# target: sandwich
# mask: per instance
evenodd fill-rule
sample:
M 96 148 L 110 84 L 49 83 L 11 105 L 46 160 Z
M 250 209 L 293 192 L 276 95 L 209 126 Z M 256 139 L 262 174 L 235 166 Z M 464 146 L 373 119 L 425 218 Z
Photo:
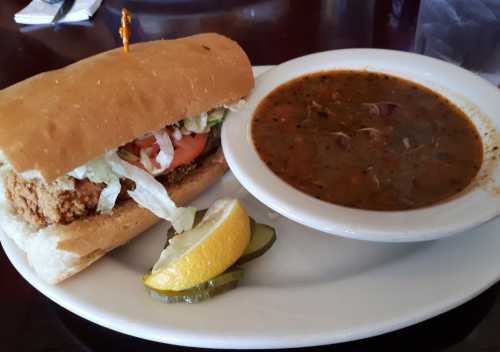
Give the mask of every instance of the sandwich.
M 0 174 L 2 187 L 0 191 L 0 227 L 27 255 L 28 261 L 38 275 L 49 283 L 57 283 L 81 271 L 113 249 L 127 242 L 162 219 L 169 220 L 178 232 L 189 229 L 193 223 L 195 209 L 185 206 L 200 193 L 218 180 L 228 170 L 220 147 L 220 126 L 227 111 L 249 93 L 254 83 L 250 62 L 243 50 L 233 41 L 218 34 L 201 34 L 175 40 L 161 40 L 131 45 L 128 54 L 119 48 L 96 55 L 55 71 L 45 72 L 0 91 Z

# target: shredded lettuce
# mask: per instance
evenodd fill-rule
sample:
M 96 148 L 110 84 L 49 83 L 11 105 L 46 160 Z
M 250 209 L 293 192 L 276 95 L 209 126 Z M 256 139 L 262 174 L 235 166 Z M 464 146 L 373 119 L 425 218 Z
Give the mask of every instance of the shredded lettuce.
M 54 181 L 57 186 L 60 190 L 67 191 L 75 190 L 74 189 L 74 185 L 75 187 L 74 180 L 74 179 L 65 175 L 60 177 Z
M 198 133 L 207 133 L 209 129 L 208 129 L 207 125 L 208 119 L 208 115 L 206 112 L 202 112 L 198 117 L 187 118 L 183 120 L 183 127 L 189 131 L 191 132 Z
M 87 167 L 86 165 L 82 165 L 82 166 L 76 168 L 68 174 L 68 175 L 80 180 L 84 178 L 87 171 Z
M 121 187 L 119 178 L 113 171 L 106 161 L 102 158 L 97 158 L 71 171 L 68 175 L 81 180 L 87 177 L 91 182 L 98 183 L 105 183 L 106 186 L 101 193 L 98 201 L 97 212 L 104 213 L 111 211 L 115 204 L 117 198 L 120 192 Z
M 224 119 L 227 112 L 227 109 L 223 107 L 219 107 L 211 111 L 208 116 L 207 127 L 211 128 L 216 125 L 223 122 Z
M 247 102 L 243 99 L 240 99 L 237 103 L 229 105 L 223 105 L 223 107 L 233 112 L 237 112 L 243 109 Z
M 41 179 L 43 178 L 39 170 L 29 170 L 27 171 L 21 172 L 20 174 L 24 179 L 29 180 L 37 179 Z
M 165 188 L 151 175 L 147 172 L 121 159 L 116 152 L 108 152 L 105 157 L 107 162 L 115 173 L 121 176 L 134 181 L 136 185 L 136 189 L 127 193 L 141 206 L 149 210 L 159 217 L 170 221 L 177 232 L 182 232 L 191 229 L 193 225 L 196 209 L 192 207 L 177 207 L 168 194 Z
M 243 99 L 239 103 L 231 106 L 222 106 L 214 109 L 207 113 L 203 113 L 197 117 L 184 119 L 182 123 L 184 129 L 188 132 L 201 133 L 205 133 L 209 132 L 210 128 L 220 123 L 222 123 L 228 110 L 232 110 L 234 111 L 237 107 L 242 106 L 242 102 L 245 103 Z
M 120 181 L 118 177 L 112 179 L 107 185 L 101 192 L 98 204 L 97 211 L 99 213 L 103 213 L 110 212 L 114 208 L 116 201 L 121 189 L 121 185 Z

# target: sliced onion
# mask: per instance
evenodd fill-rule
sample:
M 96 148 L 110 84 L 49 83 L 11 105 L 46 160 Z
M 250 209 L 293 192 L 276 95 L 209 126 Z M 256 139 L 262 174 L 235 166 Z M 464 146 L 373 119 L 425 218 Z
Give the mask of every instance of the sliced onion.
M 176 141 L 178 141 L 182 139 L 183 138 L 183 134 L 181 132 L 178 128 L 174 128 L 173 131 L 173 136 Z
M 148 172 L 152 173 L 153 169 L 153 165 L 152 165 L 150 160 L 150 156 L 148 152 L 148 148 L 144 148 L 140 150 L 140 161 L 141 163 Z
M 156 161 L 161 165 L 162 171 L 168 168 L 173 160 L 174 154 L 174 148 L 171 140 L 168 134 L 165 130 L 163 130 L 154 133 L 156 141 L 160 148 L 160 151 L 156 157 Z

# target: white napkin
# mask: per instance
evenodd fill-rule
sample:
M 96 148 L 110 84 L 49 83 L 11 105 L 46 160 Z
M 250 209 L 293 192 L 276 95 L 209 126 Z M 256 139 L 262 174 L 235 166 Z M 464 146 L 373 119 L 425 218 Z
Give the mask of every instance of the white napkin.
M 14 18 L 17 23 L 28 24 L 42 24 L 51 23 L 58 10 L 62 6 L 62 2 L 50 5 L 40 0 L 34 0 L 20 11 L 15 14 Z M 102 0 L 76 0 L 72 8 L 64 18 L 62 18 L 60 22 L 71 22 L 84 21 L 90 19 L 97 10 L 101 4 Z

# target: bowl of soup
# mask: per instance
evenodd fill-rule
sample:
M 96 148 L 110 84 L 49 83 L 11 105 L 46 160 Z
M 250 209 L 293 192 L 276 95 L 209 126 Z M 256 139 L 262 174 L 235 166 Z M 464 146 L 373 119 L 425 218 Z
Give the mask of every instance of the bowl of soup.
M 319 53 L 295 59 L 275 67 L 259 77 L 245 107 L 229 115 L 222 131 L 224 153 L 234 175 L 247 190 L 269 207 L 292 220 L 327 233 L 364 240 L 400 242 L 431 240 L 462 232 L 500 215 L 500 167 L 497 160 L 500 124 L 500 90 L 472 73 L 448 63 L 416 54 L 376 49 L 350 49 Z

